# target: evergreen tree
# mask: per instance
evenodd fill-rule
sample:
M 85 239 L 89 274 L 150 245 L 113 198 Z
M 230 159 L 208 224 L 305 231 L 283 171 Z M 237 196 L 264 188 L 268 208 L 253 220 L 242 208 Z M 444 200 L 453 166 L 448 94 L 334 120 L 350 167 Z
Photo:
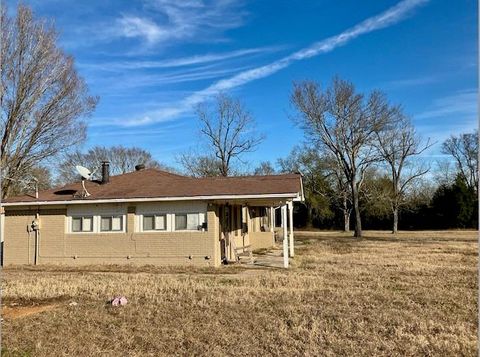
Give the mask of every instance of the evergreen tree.
M 432 200 L 433 223 L 438 227 L 445 228 L 474 228 L 478 226 L 478 199 L 473 188 L 467 185 L 464 178 L 459 174 L 452 185 L 441 185 L 436 191 Z

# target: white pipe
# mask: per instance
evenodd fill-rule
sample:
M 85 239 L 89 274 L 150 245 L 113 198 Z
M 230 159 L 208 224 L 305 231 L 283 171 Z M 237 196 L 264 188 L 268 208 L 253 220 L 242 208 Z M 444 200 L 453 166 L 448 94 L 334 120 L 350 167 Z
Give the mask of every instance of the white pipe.
M 38 226 L 34 229 L 35 237 L 35 254 L 34 265 L 38 265 L 39 249 L 39 233 L 40 235 L 39 228 L 39 221 L 40 217 L 38 209 L 37 212 L 35 216 L 35 220 L 36 220 Z

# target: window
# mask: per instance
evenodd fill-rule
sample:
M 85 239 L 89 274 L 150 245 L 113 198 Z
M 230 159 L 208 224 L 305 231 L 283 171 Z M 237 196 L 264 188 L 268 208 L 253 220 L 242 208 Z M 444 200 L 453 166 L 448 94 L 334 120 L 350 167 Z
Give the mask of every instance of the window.
M 175 214 L 175 230 L 199 230 L 204 222 L 205 218 L 205 214 L 199 213 L 189 213 L 185 214 Z
M 166 215 L 144 215 L 143 218 L 143 231 L 162 230 L 166 230 Z
M 71 230 L 73 232 L 92 232 L 93 230 L 93 217 L 89 216 L 85 216 L 87 217 L 72 217 L 72 221 Z
M 183 230 L 187 229 L 187 215 L 185 214 L 176 214 L 175 217 L 175 230 Z
M 103 232 L 109 232 L 122 231 L 123 229 L 123 216 L 103 216 L 101 217 L 101 221 L 100 230 Z

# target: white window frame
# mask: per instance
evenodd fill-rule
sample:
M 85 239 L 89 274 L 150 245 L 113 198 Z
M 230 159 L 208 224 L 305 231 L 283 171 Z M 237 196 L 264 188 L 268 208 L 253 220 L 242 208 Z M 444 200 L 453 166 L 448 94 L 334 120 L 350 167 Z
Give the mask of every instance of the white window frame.
M 125 215 L 119 214 L 101 214 L 97 216 L 98 222 L 98 233 L 105 234 L 125 233 L 125 228 L 126 224 L 125 219 Z M 109 218 L 111 219 L 115 217 L 120 217 L 121 219 L 121 229 L 119 230 L 112 230 L 104 231 L 101 226 L 102 218 Z
M 156 212 L 158 213 L 145 213 L 140 215 L 140 219 L 139 226 L 141 232 L 149 233 L 162 232 L 167 232 L 168 230 L 168 216 L 170 216 L 166 213 L 160 213 Z M 144 227 L 144 217 L 154 217 L 154 229 L 150 230 L 145 230 Z M 163 229 L 158 229 L 155 227 L 156 217 L 160 217 L 161 216 L 165 217 L 164 218 L 164 224 L 165 228 Z
M 95 232 L 95 216 L 93 215 L 74 215 L 69 217 L 68 225 L 68 229 L 69 233 L 76 234 L 90 234 Z M 91 218 L 92 222 L 91 223 L 91 230 L 87 231 L 83 231 L 83 220 L 86 218 Z M 74 231 L 73 228 L 73 220 L 80 218 L 81 220 L 81 230 L 79 231 Z
M 126 225 L 127 223 L 126 219 L 126 215 L 122 214 L 117 214 L 112 214 L 90 215 L 81 215 L 75 214 L 77 215 L 68 216 L 66 221 L 67 225 L 66 233 L 76 235 L 90 235 L 107 234 L 111 234 L 126 233 Z M 122 221 L 122 230 L 116 231 L 101 231 L 101 217 L 121 217 Z M 79 231 L 77 232 L 73 231 L 73 218 L 78 218 L 81 217 L 92 217 L 92 231 Z
M 204 231 L 202 229 L 198 229 L 198 226 L 202 226 L 204 222 L 207 222 L 207 216 L 205 212 L 193 212 L 189 211 L 191 212 L 177 212 L 174 214 L 172 214 L 172 218 L 171 227 L 173 232 L 200 232 Z M 187 217 L 187 228 L 188 226 L 188 215 L 190 214 L 196 214 L 198 218 L 198 222 L 199 224 L 196 229 L 181 229 L 177 230 L 176 227 L 176 216 L 179 215 L 186 215 Z M 200 215 L 203 215 L 203 221 L 200 216 Z

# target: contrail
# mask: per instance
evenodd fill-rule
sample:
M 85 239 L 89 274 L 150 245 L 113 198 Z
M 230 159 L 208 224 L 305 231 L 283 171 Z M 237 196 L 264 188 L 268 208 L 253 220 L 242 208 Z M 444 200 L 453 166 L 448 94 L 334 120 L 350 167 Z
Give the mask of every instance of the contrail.
M 169 107 L 162 108 L 142 118 L 124 122 L 122 124 L 128 126 L 132 126 L 148 124 L 167 120 L 189 111 L 194 106 L 206 100 L 207 98 L 220 92 L 235 88 L 256 80 L 269 76 L 291 65 L 292 63 L 313 57 L 321 54 L 330 52 L 339 47 L 362 35 L 390 26 L 399 22 L 405 18 L 416 8 L 428 2 L 430 0 L 404 0 L 380 14 L 369 18 L 346 30 L 339 34 L 320 41 L 280 59 L 266 65 L 243 71 L 229 78 L 217 81 L 205 89 L 198 91 Z

